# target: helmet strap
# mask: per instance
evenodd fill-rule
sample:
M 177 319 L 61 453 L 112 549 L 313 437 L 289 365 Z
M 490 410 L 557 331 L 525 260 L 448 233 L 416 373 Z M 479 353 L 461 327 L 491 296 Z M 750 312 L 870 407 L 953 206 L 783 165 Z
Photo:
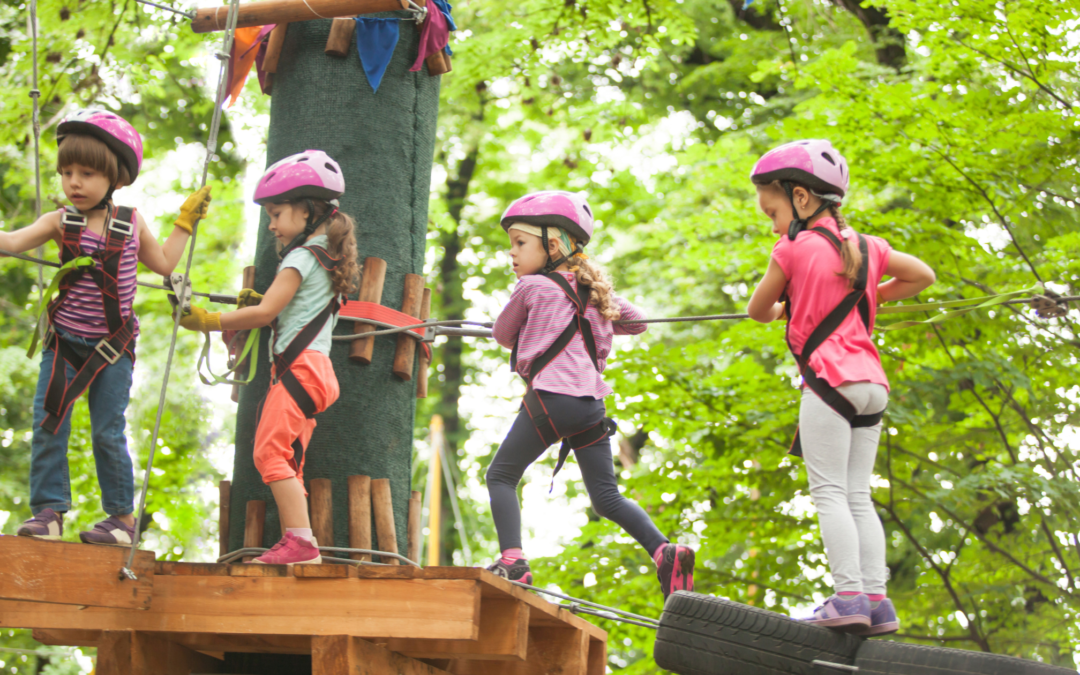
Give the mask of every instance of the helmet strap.
M 111 204 L 113 194 L 115 190 L 115 186 L 110 186 L 106 194 L 100 203 L 91 209 L 92 210 L 104 209 L 108 210 Z
M 328 220 L 338 213 L 338 207 L 331 202 L 331 208 L 324 214 L 316 219 L 314 211 L 314 204 L 311 198 L 305 198 L 304 202 L 307 207 L 308 212 L 306 224 L 304 230 L 299 234 L 278 254 L 279 260 L 283 260 L 286 255 L 304 244 L 317 229 Z
M 789 240 L 794 241 L 799 233 L 806 229 L 808 222 L 824 211 L 830 206 L 831 202 L 823 199 L 821 204 L 816 211 L 806 218 L 798 218 L 798 210 L 794 198 L 794 184 L 790 181 L 781 181 L 781 184 L 785 191 L 789 199 L 792 209 L 793 220 L 790 222 L 788 233 Z
M 544 274 L 548 274 L 556 270 L 562 264 L 567 262 L 567 258 L 562 256 L 553 260 L 549 251 L 549 243 L 550 239 L 548 235 L 548 227 L 542 224 L 542 245 L 548 260 L 544 267 L 539 273 Z

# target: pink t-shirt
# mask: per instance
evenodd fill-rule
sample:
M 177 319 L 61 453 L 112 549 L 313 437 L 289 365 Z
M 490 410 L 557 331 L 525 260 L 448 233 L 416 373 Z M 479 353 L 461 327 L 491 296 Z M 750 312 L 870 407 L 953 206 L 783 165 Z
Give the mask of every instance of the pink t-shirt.
M 492 335 L 501 346 L 508 348 L 518 347 L 517 373 L 525 377 L 535 359 L 542 355 L 555 341 L 575 315 L 575 306 L 555 282 L 541 275 L 527 275 L 519 280 L 508 303 L 495 322 Z M 604 382 L 601 376 L 612 346 L 613 335 L 634 335 L 646 331 L 647 324 L 613 324 L 602 316 L 594 306 L 589 305 L 585 314 L 592 326 L 596 346 L 600 373 L 593 365 L 580 332 L 575 335 L 567 346 L 532 381 L 533 389 L 579 397 L 589 397 L 599 400 L 612 393 L 611 387 Z M 625 300 L 616 296 L 614 300 L 620 309 L 623 321 L 645 318 L 641 311 Z M 559 272 L 576 291 L 577 286 L 574 273 Z
M 793 349 L 799 354 L 812 331 L 842 300 L 851 290 L 847 279 L 836 274 L 843 268 L 840 254 L 825 237 L 805 230 L 793 242 L 785 235 L 773 247 L 772 256 L 787 278 L 786 292 L 792 303 L 792 315 L 788 324 L 788 338 Z M 856 309 L 852 311 L 836 330 L 811 355 L 809 365 L 816 374 L 834 387 L 850 382 L 869 382 L 889 386 L 878 352 Z M 864 235 L 867 242 L 869 264 L 866 294 L 870 300 L 870 319 L 872 327 L 876 314 L 876 292 L 887 265 L 891 248 L 885 240 L 878 237 Z M 839 236 L 839 230 L 835 219 L 824 217 L 813 225 L 825 228 Z

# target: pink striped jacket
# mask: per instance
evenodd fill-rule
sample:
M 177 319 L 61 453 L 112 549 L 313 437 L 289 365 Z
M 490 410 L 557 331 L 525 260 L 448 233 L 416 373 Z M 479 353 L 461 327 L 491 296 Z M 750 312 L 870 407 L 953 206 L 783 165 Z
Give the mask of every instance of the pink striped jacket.
M 516 344 L 518 348 L 517 373 L 525 377 L 533 361 L 552 345 L 574 316 L 576 308 L 555 283 L 541 275 L 528 275 L 519 280 L 507 305 L 494 323 L 493 336 L 501 346 L 512 349 Z M 533 387 L 538 390 L 578 397 L 604 398 L 614 391 L 600 377 L 611 349 L 613 335 L 635 335 L 647 330 L 647 324 L 628 324 L 614 325 L 590 305 L 585 313 L 593 327 L 600 373 L 594 367 L 579 332 L 569 344 L 533 381 Z M 624 320 L 643 319 L 644 315 L 640 310 L 617 295 L 615 299 Z M 576 290 L 577 286 L 573 273 L 560 272 Z

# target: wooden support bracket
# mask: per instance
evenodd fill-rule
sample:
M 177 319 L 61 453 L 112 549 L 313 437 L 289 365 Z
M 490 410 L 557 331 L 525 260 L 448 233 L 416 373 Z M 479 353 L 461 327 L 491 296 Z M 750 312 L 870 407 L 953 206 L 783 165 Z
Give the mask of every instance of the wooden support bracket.
M 398 675 L 448 675 L 447 672 L 416 660 L 393 652 L 386 648 L 356 637 L 337 635 L 312 637 L 312 675 L 373 675 L 377 673 L 394 673 Z
M 0 576 L 0 599 L 17 600 L 95 607 L 142 609 L 150 608 L 155 555 L 149 551 L 137 551 L 131 567 L 138 580 L 120 580 L 120 571 L 125 565 L 130 550 L 123 548 L 48 541 L 26 537 L 0 536 L 0 556 L 4 568 Z
M 262 0 L 258 2 L 243 3 L 238 6 L 237 27 L 248 27 L 320 19 L 327 19 L 407 9 L 409 4 L 402 0 Z M 199 33 L 225 30 L 229 5 L 222 5 L 197 9 L 195 18 L 191 22 L 192 32 Z M 426 6 L 426 0 L 414 0 L 418 6 Z
M 461 640 L 410 640 L 392 639 L 387 641 L 387 647 L 393 651 L 402 653 L 416 659 L 458 659 L 504 661 L 523 661 L 527 654 L 530 615 L 528 605 L 509 598 L 484 597 L 481 604 L 479 638 L 473 641 Z
M 387 267 L 385 260 L 373 257 L 367 257 L 364 262 L 358 299 L 361 302 L 381 303 L 381 299 Z M 349 358 L 364 365 L 370 365 L 372 358 L 374 343 L 374 338 L 365 338 L 351 341 Z M 356 334 L 372 332 L 376 330 L 373 325 L 356 322 L 352 332 Z
M 96 675 L 188 675 L 193 672 L 200 673 L 221 673 L 222 662 L 214 657 L 198 652 L 159 636 L 137 631 L 121 630 L 117 631 L 103 631 L 98 644 Z

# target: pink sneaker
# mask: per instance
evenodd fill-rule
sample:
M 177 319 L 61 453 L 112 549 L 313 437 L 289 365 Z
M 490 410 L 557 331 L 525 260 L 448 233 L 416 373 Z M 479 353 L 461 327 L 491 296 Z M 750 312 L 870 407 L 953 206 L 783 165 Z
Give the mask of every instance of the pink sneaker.
M 268 551 L 250 562 L 257 564 L 282 564 L 286 565 L 303 564 L 322 564 L 320 553 L 314 542 L 294 535 L 290 533 L 286 533 L 281 540 Z

